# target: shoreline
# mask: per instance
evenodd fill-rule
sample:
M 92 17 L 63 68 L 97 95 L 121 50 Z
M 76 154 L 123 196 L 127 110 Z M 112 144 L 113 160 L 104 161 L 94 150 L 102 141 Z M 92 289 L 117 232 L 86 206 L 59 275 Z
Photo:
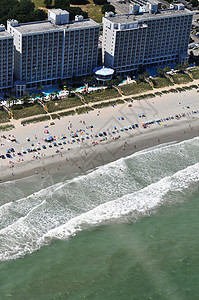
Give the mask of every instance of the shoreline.
M 6 158 L 5 160 L 1 159 L 0 176 L 0 183 L 11 181 L 36 175 L 41 177 L 41 181 L 51 177 L 56 177 L 56 173 L 66 179 L 76 174 L 78 175 L 124 157 L 131 155 L 136 152 L 165 143 L 178 142 L 199 136 L 199 113 L 198 93 L 193 90 L 182 93 L 165 95 L 151 99 L 133 101 L 132 107 L 129 107 L 128 103 L 93 111 L 88 114 L 63 117 L 61 120 L 55 120 L 55 125 L 51 126 L 44 122 L 27 126 L 12 130 L 10 136 L 15 135 L 18 143 L 11 143 L 7 136 L 5 140 L 1 138 L 0 151 L 5 154 L 6 149 L 14 147 L 16 155 L 10 161 Z M 44 138 L 50 135 L 56 137 L 56 143 L 63 142 L 63 135 L 65 136 L 66 146 L 63 145 L 49 148 L 44 142 Z M 41 151 L 25 154 L 19 159 L 17 153 L 27 148 L 31 147 L 29 143 L 34 144 L 35 149 L 39 145 Z M 160 118 L 165 120 L 161 123 L 150 124 L 145 130 L 142 126 L 143 122 Z M 77 132 L 80 139 L 85 136 L 84 140 L 72 142 L 71 132 Z M 139 124 L 138 128 L 133 129 L 126 131 L 120 129 L 135 123 Z M 107 137 L 102 139 L 94 137 L 102 131 L 107 131 Z M 183 117 L 166 120 L 166 116 L 173 116 L 184 113 Z M 114 134 L 112 133 L 115 126 L 118 130 Z M 42 150 L 42 144 L 46 145 L 46 150 Z M 49 132 L 46 136 L 46 126 Z M 27 143 L 27 137 L 31 139 Z M 86 134 L 90 137 L 88 141 Z
M 163 148 L 166 144 L 177 143 L 199 136 L 199 120 L 192 120 L 191 127 L 183 121 L 177 124 L 166 127 L 163 133 L 163 128 L 155 129 L 149 132 L 145 132 L 137 136 L 133 136 L 126 141 L 128 141 L 124 149 L 125 138 L 115 141 L 110 141 L 105 144 L 100 144 L 94 147 L 85 147 L 82 149 L 77 148 L 69 154 L 66 150 L 62 153 L 62 157 L 58 154 L 54 156 L 54 162 L 51 157 L 43 157 L 41 161 L 28 161 L 23 163 L 15 168 L 13 177 L 10 167 L 4 168 L 4 176 L 1 171 L 1 183 L 16 180 L 23 179 L 34 176 L 39 176 L 41 180 L 52 176 L 56 176 L 57 173 L 65 179 L 69 179 L 75 175 L 80 175 L 95 169 L 100 166 L 102 166 L 115 161 L 121 158 L 125 158 L 139 152 L 144 150 L 148 151 L 151 148 L 159 146 Z

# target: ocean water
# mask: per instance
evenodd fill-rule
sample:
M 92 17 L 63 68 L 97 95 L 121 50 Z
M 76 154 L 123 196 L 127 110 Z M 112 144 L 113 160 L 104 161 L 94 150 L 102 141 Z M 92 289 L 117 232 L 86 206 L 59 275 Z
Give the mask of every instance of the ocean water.
M 198 299 L 199 249 L 198 233 L 199 229 L 199 137 L 182 142 L 164 145 L 142 151 L 72 178 L 61 175 L 41 180 L 40 176 L 1 184 L 0 185 L 0 299 L 126 299 L 160 299 L 191 300 Z

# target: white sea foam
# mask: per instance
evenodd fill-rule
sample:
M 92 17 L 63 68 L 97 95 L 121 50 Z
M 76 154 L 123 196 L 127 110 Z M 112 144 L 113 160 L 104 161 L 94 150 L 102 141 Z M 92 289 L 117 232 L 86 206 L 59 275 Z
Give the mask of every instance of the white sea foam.
M 0 260 L 11 259 L 19 257 L 27 253 L 30 253 L 38 249 L 43 245 L 49 244 L 54 239 L 67 239 L 71 236 L 84 229 L 92 228 L 96 226 L 118 222 L 135 221 L 139 218 L 150 214 L 161 205 L 163 205 L 168 200 L 167 196 L 169 192 L 178 192 L 190 187 L 194 183 L 199 182 L 199 165 L 198 163 L 178 172 L 171 176 L 166 177 L 136 192 L 128 194 L 115 200 L 110 201 L 106 203 L 101 204 L 96 207 L 82 213 L 75 216 L 73 212 L 69 208 L 64 218 L 64 210 L 58 211 L 54 211 L 54 215 L 45 221 L 43 218 L 48 215 L 49 207 L 51 204 L 46 206 L 47 202 L 45 200 L 31 211 L 24 217 L 20 219 L 13 225 L 7 227 L 0 232 L 1 248 Z M 61 226 L 55 216 L 59 214 L 59 213 L 64 222 Z M 40 221 L 44 222 L 41 225 Z
M 13 259 L 35 251 L 42 246 L 50 243 L 54 239 L 66 239 L 75 234 L 80 230 L 92 228 L 92 227 L 115 222 L 135 221 L 143 216 L 149 215 L 155 211 L 157 207 L 166 203 L 174 201 L 171 194 L 180 192 L 176 199 L 180 197 L 183 190 L 195 188 L 195 183 L 199 181 L 198 146 L 199 139 L 195 139 L 182 142 L 178 144 L 166 145 L 140 153 L 134 154 L 126 158 L 122 158 L 116 161 L 74 178 L 48 187 L 16 201 L 4 204 L 0 208 L 0 220 L 2 221 L 0 233 L 0 260 Z
M 122 222 L 131 220 L 134 221 L 141 216 L 145 216 L 162 204 L 167 201 L 165 197 L 168 192 L 175 192 L 184 190 L 194 183 L 199 182 L 199 163 L 189 167 L 184 170 L 178 172 L 170 177 L 165 177 L 158 182 L 150 185 L 140 191 L 130 194 L 110 202 L 100 205 L 92 210 L 74 218 L 65 224 L 57 228 L 51 230 L 43 236 L 44 240 L 49 238 L 52 239 L 68 239 L 72 235 L 83 229 L 87 229 L 95 225 L 101 225 L 113 222 L 113 221 Z

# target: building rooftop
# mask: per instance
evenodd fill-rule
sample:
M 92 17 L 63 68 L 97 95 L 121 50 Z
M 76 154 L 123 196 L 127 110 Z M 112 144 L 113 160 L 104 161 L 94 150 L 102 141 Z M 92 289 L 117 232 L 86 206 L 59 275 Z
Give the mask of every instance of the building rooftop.
M 12 37 L 12 35 L 6 31 L 0 31 L 0 38 L 6 38 L 4 37 L 8 38 L 6 37 Z
M 96 75 L 100 75 L 104 76 L 113 75 L 114 71 L 113 69 L 103 66 L 99 66 L 101 67 L 96 67 L 93 71 Z
M 193 14 L 194 13 L 186 9 L 180 10 L 172 10 L 174 9 L 168 10 L 161 10 L 157 13 L 156 14 L 146 13 L 135 15 L 131 14 L 121 15 L 117 15 L 110 17 L 104 17 L 114 23 L 118 24 L 126 24 L 138 21 L 143 20 L 143 21 L 149 19 L 163 18 L 171 16 L 171 17 L 181 15 L 189 14 Z
M 69 14 L 66 10 L 58 9 L 50 9 L 52 10 L 49 10 L 57 15 L 62 15 Z
M 68 30 L 78 28 L 83 28 L 93 26 L 100 26 L 100 25 L 91 19 L 84 19 L 84 20 L 77 22 L 78 21 L 73 21 L 63 25 L 55 25 L 53 24 L 49 21 L 44 21 L 36 22 L 24 23 L 20 24 L 16 27 L 15 27 L 17 31 L 23 34 L 27 34 L 34 33 L 49 31 L 68 29 Z

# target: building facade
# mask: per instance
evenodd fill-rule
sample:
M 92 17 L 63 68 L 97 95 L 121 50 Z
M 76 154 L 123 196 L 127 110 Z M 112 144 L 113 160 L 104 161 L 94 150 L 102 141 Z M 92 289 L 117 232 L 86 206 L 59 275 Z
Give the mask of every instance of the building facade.
M 12 35 L 5 31 L 5 27 L 4 25 L 0 25 L 0 92 L 4 91 L 5 89 L 12 88 L 13 84 L 13 39 Z
M 77 76 L 91 75 L 93 69 L 97 64 L 99 31 L 100 25 L 90 19 L 85 19 L 81 16 L 76 16 L 75 21 L 69 23 L 69 13 L 60 9 L 51 9 L 48 14 L 48 21 L 19 24 L 16 20 L 9 20 L 7 24 L 7 31 L 14 36 L 14 72 L 16 80 L 26 84 L 26 88 L 36 88 L 39 84 L 44 85 L 54 85 L 58 80 Z
M 154 5 L 154 7 L 152 6 L 148 12 L 140 13 L 137 6 L 132 10 L 132 14 L 126 15 L 114 15 L 111 13 L 107 14 L 103 19 L 103 38 L 102 53 L 105 66 L 113 68 L 117 73 L 137 71 L 142 66 L 152 66 L 183 63 L 189 59 L 187 54 L 191 28 L 193 13 L 181 6 L 174 7 L 166 10 L 158 10 L 158 5 Z

